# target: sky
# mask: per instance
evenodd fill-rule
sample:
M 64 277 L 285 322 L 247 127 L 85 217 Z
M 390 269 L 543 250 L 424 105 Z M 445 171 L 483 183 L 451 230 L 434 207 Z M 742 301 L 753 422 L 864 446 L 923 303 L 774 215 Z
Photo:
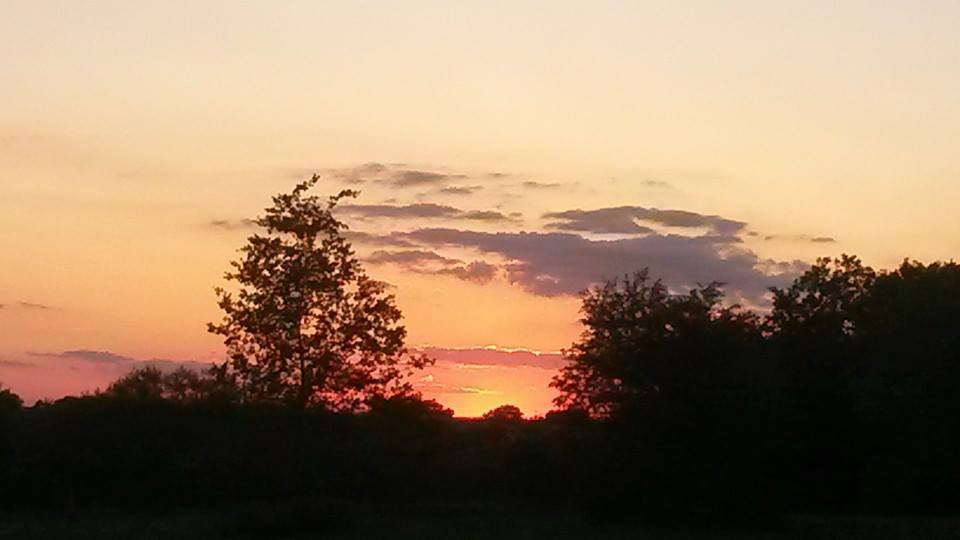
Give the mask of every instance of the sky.
M 223 346 L 204 327 L 219 316 L 213 291 L 270 197 L 314 173 L 321 174 L 320 193 L 351 187 L 362 194 L 339 211 L 370 274 L 392 284 L 414 348 L 428 348 L 439 362 L 415 381 L 422 392 L 469 416 L 509 402 L 532 415 L 550 409 L 549 381 L 579 332 L 577 291 L 608 277 L 647 267 L 675 290 L 710 280 L 726 281 L 729 299 L 763 309 L 765 286 L 785 284 L 815 258 L 853 252 L 875 267 L 889 268 L 908 256 L 923 261 L 955 259 L 960 241 L 955 205 L 960 201 L 960 3 L 954 1 L 870 2 L 521 1 L 327 2 L 41 2 L 6 0 L 0 11 L 0 380 L 31 401 L 101 388 L 133 366 L 222 360 Z

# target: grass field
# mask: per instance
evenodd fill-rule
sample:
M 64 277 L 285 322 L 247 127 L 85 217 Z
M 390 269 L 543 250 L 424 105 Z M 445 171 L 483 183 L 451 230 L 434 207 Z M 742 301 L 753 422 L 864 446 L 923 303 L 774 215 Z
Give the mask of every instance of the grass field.
M 221 509 L 152 514 L 119 514 L 111 512 L 88 512 L 69 518 L 54 514 L 4 514 L 0 523 L 0 539 L 92 539 L 96 538 L 177 539 L 253 538 L 406 539 L 426 540 L 437 539 L 475 540 L 484 539 L 563 539 L 584 538 L 602 540 L 627 539 L 678 540 L 712 538 L 725 540 L 848 539 L 878 540 L 907 538 L 932 540 L 960 538 L 960 518 L 924 517 L 856 517 L 794 516 L 782 518 L 764 526 L 751 529 L 666 528 L 626 522 L 601 524 L 593 523 L 578 514 L 552 511 L 511 509 L 500 506 L 429 506 L 400 512 L 352 508 L 336 505 L 299 504 L 280 507 L 260 504 L 237 506 Z

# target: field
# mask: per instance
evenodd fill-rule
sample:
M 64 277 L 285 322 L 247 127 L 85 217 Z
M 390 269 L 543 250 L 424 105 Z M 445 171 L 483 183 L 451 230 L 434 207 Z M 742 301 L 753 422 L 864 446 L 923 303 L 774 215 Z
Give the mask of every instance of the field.
M 88 539 L 99 538 L 179 539 L 241 538 L 342 539 L 417 539 L 498 540 L 587 538 L 601 540 L 629 539 L 678 540 L 707 538 L 725 540 L 852 539 L 875 540 L 912 538 L 930 540 L 957 538 L 960 533 L 960 518 L 926 517 L 798 516 L 783 517 L 759 526 L 732 528 L 655 527 L 638 523 L 595 523 L 575 513 L 485 505 L 423 506 L 402 511 L 351 507 L 342 504 L 314 503 L 278 507 L 264 504 L 236 506 L 226 508 L 144 514 L 119 514 L 111 512 L 89 512 L 70 518 L 55 514 L 3 515 L 0 522 L 0 539 Z

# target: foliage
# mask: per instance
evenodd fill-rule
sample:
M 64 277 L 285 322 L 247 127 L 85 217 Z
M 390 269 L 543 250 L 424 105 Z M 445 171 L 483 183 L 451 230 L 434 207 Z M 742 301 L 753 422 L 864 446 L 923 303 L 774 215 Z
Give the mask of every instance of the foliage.
M 876 279 L 876 272 L 871 268 L 863 265 L 859 258 L 847 254 L 835 259 L 821 258 L 787 288 L 772 288 L 773 300 L 773 309 L 767 321 L 771 331 L 781 336 L 800 337 L 804 339 L 816 339 L 839 340 L 852 335 L 859 304 Z
M 182 367 L 168 373 L 162 371 L 154 367 L 147 367 L 135 369 L 111 384 L 104 393 L 110 396 L 126 400 L 170 400 L 179 402 L 202 401 L 212 401 L 229 402 L 238 400 L 236 383 L 228 378 L 222 367 L 212 366 L 205 374 Z
M 209 330 L 224 337 L 229 356 L 229 370 L 237 379 L 245 399 L 291 403 L 301 407 L 320 406 L 332 409 L 356 409 L 372 396 L 409 390 L 403 379 L 411 370 L 421 368 L 429 362 L 426 358 L 409 354 L 404 345 L 406 330 L 400 323 L 401 313 L 385 285 L 368 277 L 341 232 L 347 227 L 331 213 L 340 199 L 357 195 L 348 189 L 324 201 L 307 191 L 319 181 L 317 175 L 295 187 L 291 193 L 274 196 L 273 205 L 256 222 L 265 232 L 252 235 L 225 277 L 239 287 L 234 293 L 218 287 L 219 305 L 225 314 L 221 323 L 209 325 Z
M 11 390 L 0 385 L 0 415 L 5 414 L 9 414 L 15 412 L 21 408 L 23 404 L 22 398 Z
M 520 409 L 516 406 L 507 404 L 499 406 L 483 414 L 482 419 L 505 422 L 514 422 L 522 420 L 524 415 Z
M 738 306 L 724 306 L 719 282 L 697 287 L 684 294 L 672 294 L 660 280 L 651 280 L 645 270 L 606 283 L 583 293 L 582 322 L 585 329 L 579 341 L 565 353 L 569 363 L 551 383 L 560 393 L 555 403 L 561 407 L 582 409 L 599 416 L 607 416 L 634 402 L 660 394 L 681 391 L 692 379 L 707 376 L 723 363 L 754 344 L 759 337 L 758 319 L 754 314 L 740 310 Z

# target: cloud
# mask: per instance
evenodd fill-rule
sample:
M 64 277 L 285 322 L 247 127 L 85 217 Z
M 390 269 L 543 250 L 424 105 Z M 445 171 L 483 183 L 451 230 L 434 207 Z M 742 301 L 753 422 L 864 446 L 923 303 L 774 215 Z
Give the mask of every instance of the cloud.
M 20 361 L 0 359 L 0 367 L 25 368 L 33 368 L 38 367 L 34 364 Z
M 376 251 L 364 260 L 372 264 L 396 264 L 411 272 L 426 274 L 445 275 L 454 277 L 458 279 L 484 284 L 493 279 L 498 271 L 498 266 L 477 260 L 465 265 L 462 260 L 445 257 L 432 251 L 418 250 L 409 250 L 405 251 Z
M 359 231 L 352 231 L 348 230 L 341 233 L 349 242 L 375 246 L 381 246 L 411 248 L 417 245 L 402 237 L 402 233 L 394 233 L 382 235 Z
M 372 205 L 357 204 L 345 205 L 336 208 L 343 213 L 364 219 L 381 217 L 386 218 L 403 219 L 440 218 L 495 222 L 513 221 L 517 219 L 497 211 L 487 210 L 483 211 L 479 210 L 466 211 L 450 206 L 431 203 L 414 203 L 416 204 L 402 205 L 376 204 Z
M 64 358 L 82 360 L 95 363 L 106 364 L 126 364 L 136 362 L 133 358 L 120 355 L 106 351 L 82 350 L 69 350 L 57 353 L 33 352 L 28 352 L 27 355 L 34 356 L 56 358 Z
M 316 173 L 324 181 L 335 181 L 343 184 L 358 185 L 363 184 L 370 180 L 381 178 L 390 173 L 392 167 L 382 163 L 371 161 L 353 167 L 335 168 L 291 168 L 283 169 L 283 178 L 299 182 L 309 178 Z
M 17 305 L 21 308 L 27 309 L 40 310 L 57 310 L 60 309 L 53 306 L 42 304 L 23 301 L 19 301 Z
M 50 305 L 25 301 L 19 301 L 13 304 L 4 304 L 0 303 L 0 309 L 14 309 L 34 311 L 58 311 L 62 308 Z
M 767 235 L 763 237 L 764 241 L 772 241 L 793 242 L 802 243 L 806 242 L 811 243 L 833 243 L 837 242 L 834 238 L 825 236 L 814 236 L 799 234 L 795 234 L 793 235 Z
M 460 260 L 445 257 L 431 251 L 420 250 L 398 251 L 384 251 L 380 250 L 373 253 L 364 260 L 373 264 L 387 264 L 416 265 L 428 263 L 436 263 L 445 265 L 462 264 Z
M 430 171 L 411 169 L 406 169 L 393 172 L 385 181 L 394 186 L 400 188 L 423 186 L 431 186 L 442 185 L 450 181 L 463 179 L 469 176 L 461 174 L 453 174 Z
M 446 174 L 427 171 L 413 170 L 405 170 L 396 174 L 393 180 L 393 184 L 399 187 L 403 187 L 423 185 L 434 184 L 448 180 L 450 177 Z
M 666 181 L 650 179 L 646 179 L 641 182 L 641 186 L 642 185 L 646 187 L 657 188 L 668 188 L 672 187 L 672 184 Z
M 522 182 L 521 186 L 526 188 L 543 190 L 546 189 L 555 189 L 560 187 L 564 184 L 558 183 L 545 183 L 533 181 L 526 181 Z
M 469 394 L 492 395 L 499 395 L 503 392 L 483 388 L 470 386 L 450 385 L 432 382 L 430 383 L 423 383 L 414 385 L 417 390 L 429 392 L 433 394 Z
M 557 213 L 543 214 L 547 218 L 562 219 L 566 221 L 550 223 L 545 226 L 549 229 L 576 231 L 584 231 L 598 233 L 625 234 L 650 234 L 656 232 L 652 228 L 640 225 L 635 222 L 635 218 L 632 214 L 618 211 L 618 209 L 605 209 L 587 212 L 577 210 Z
M 386 163 L 371 161 L 352 167 L 322 169 L 320 176 L 324 179 L 338 182 L 342 184 L 359 185 L 371 182 L 375 182 L 399 188 L 404 188 L 420 186 L 441 186 L 451 181 L 468 178 L 467 175 L 410 168 L 406 163 Z M 290 169 L 288 176 L 298 180 L 309 177 L 317 169 L 300 169 Z
M 432 273 L 444 275 L 449 275 L 465 281 L 469 281 L 481 284 L 487 283 L 496 277 L 499 268 L 495 265 L 482 261 L 474 261 L 464 266 L 458 266 L 437 270 Z
M 434 228 L 416 230 L 403 235 L 411 241 L 432 247 L 453 246 L 477 249 L 482 252 L 496 254 L 507 260 L 502 266 L 509 280 L 531 293 L 546 296 L 574 294 L 602 280 L 649 267 L 653 276 L 662 277 L 669 286 L 681 289 L 716 280 L 727 284 L 727 290 L 741 297 L 760 303 L 766 294 L 768 286 L 786 284 L 795 274 L 795 270 L 783 271 L 763 262 L 751 251 L 731 244 L 728 237 L 710 236 L 653 235 L 615 240 L 593 240 L 571 233 L 508 232 L 492 233 L 454 229 Z
M 352 204 L 338 206 L 337 210 L 350 215 L 365 218 L 377 217 L 400 218 L 432 218 L 455 217 L 462 215 L 462 211 L 454 207 L 430 203 L 417 203 L 406 205 L 398 205 L 378 204 L 374 205 Z
M 258 227 L 258 225 L 255 220 L 247 218 L 235 220 L 223 219 L 215 219 L 208 222 L 208 225 L 214 228 L 225 230 L 231 230 L 246 229 Z
M 483 186 L 476 185 L 474 186 L 447 186 L 440 189 L 438 193 L 450 195 L 469 195 L 483 189 Z
M 746 223 L 713 215 L 706 215 L 684 210 L 665 210 L 632 206 L 621 206 L 587 210 L 578 209 L 544 214 L 544 218 L 562 220 L 546 225 L 550 229 L 599 233 L 646 234 L 653 232 L 651 228 L 635 223 L 641 221 L 672 228 L 706 228 L 718 235 L 730 236 L 740 232 L 745 228 Z
M 341 169 L 335 169 L 331 170 L 332 175 L 335 179 L 345 183 L 357 185 L 365 183 L 371 177 L 376 177 L 385 173 L 389 170 L 387 165 L 376 162 L 368 162 L 356 167 Z
M 757 267 L 761 272 L 770 275 L 797 276 L 803 273 L 809 268 L 809 264 L 799 260 L 789 261 L 778 261 L 771 259 L 765 259 L 758 262 Z
M 508 368 L 523 367 L 531 367 L 549 370 L 557 370 L 566 363 L 561 353 L 543 353 L 526 350 L 507 350 L 491 347 L 479 347 L 459 349 L 455 348 L 427 347 L 419 351 L 436 360 L 438 365 L 500 367 Z
M 458 216 L 462 219 L 481 221 L 513 221 L 517 219 L 518 214 L 514 213 L 508 216 L 498 211 L 491 211 L 467 211 Z
M 107 351 L 79 349 L 59 352 L 26 352 L 30 356 L 62 359 L 67 360 L 77 360 L 93 364 L 134 369 L 152 367 L 166 372 L 173 371 L 181 367 L 197 371 L 207 370 L 211 364 L 203 362 L 189 361 L 178 361 L 166 359 L 157 359 L 141 360 Z

